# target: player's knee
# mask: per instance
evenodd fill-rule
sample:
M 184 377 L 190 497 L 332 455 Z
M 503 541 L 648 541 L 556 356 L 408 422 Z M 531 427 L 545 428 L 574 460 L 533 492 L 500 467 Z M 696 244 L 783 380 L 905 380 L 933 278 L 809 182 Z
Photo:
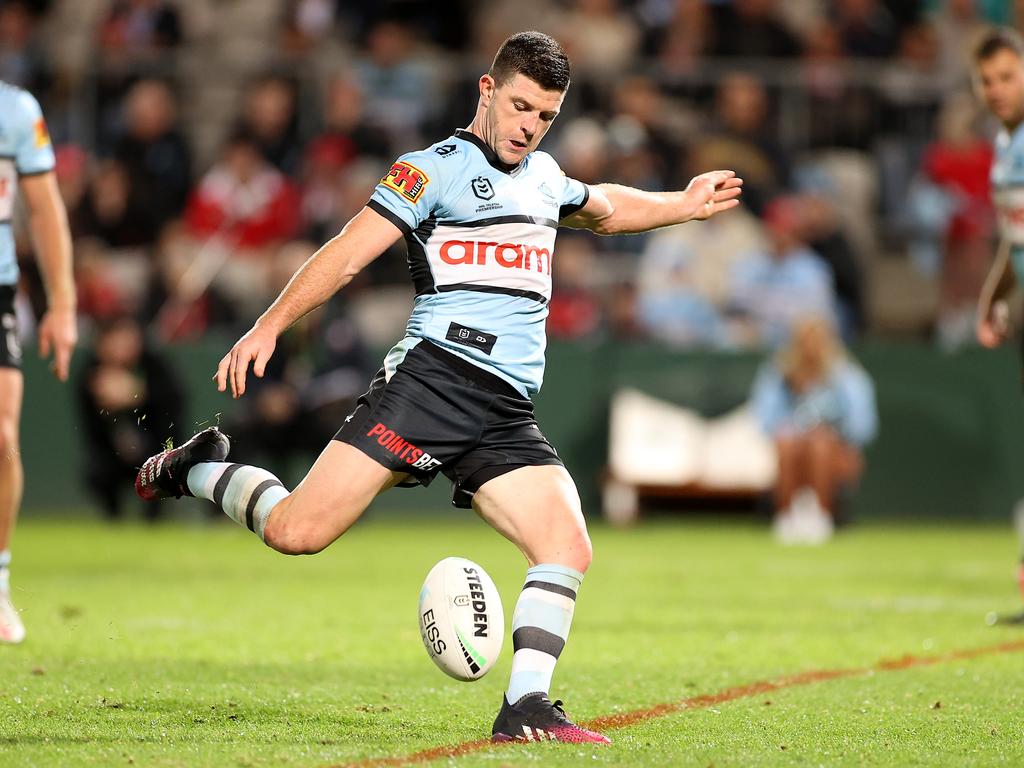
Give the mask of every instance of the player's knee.
M 318 527 L 307 522 L 290 520 L 288 516 L 271 514 L 264 529 L 263 535 L 264 541 L 270 547 L 283 554 L 294 555 L 304 555 L 315 554 L 321 551 L 331 543 L 332 539 Z
M 568 536 L 564 548 L 566 565 L 583 574 L 587 571 L 593 559 L 593 550 L 591 541 L 586 528 L 581 526 Z
M 18 436 L 17 422 L 14 418 L 5 416 L 0 416 L 0 458 L 7 460 L 15 458 L 19 455 Z

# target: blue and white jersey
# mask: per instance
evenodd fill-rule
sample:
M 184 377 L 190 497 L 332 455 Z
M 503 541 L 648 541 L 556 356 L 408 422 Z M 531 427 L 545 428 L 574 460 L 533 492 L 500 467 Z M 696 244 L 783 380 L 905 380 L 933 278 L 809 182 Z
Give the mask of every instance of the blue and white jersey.
M 590 195 L 587 186 L 566 177 L 549 154 L 535 150 L 516 166 L 506 166 L 484 142 L 469 131 L 459 130 L 452 136 L 424 150 L 402 155 L 376 188 L 367 205 L 402 230 L 407 241 L 409 268 L 417 295 L 405 337 L 388 355 L 384 366 L 389 377 L 411 347 L 424 338 L 503 378 L 526 396 L 540 390 L 544 371 L 545 325 L 551 293 L 555 234 L 560 220 L 584 207 Z
M 31 94 L 24 90 L 0 81 L 0 285 L 15 285 L 18 278 L 18 272 L 12 225 L 13 212 L 19 177 L 54 170 L 55 159 L 45 122 L 39 104 Z
M 1018 282 L 1024 285 L 1024 123 L 1011 133 L 1004 128 L 999 133 L 995 142 L 995 156 L 990 175 L 992 195 L 998 213 L 1000 236 L 1011 245 L 1010 257 Z

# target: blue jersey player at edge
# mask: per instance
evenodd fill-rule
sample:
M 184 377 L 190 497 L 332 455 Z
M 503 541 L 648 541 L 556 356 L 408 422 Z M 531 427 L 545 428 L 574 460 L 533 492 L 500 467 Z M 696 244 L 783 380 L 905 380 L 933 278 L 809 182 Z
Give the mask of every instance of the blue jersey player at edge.
M 267 545 L 285 554 L 315 554 L 344 534 L 378 494 L 396 485 L 426 485 L 440 471 L 452 482 L 454 505 L 472 509 L 519 548 L 529 562 L 525 585 L 513 613 L 513 670 L 491 736 L 496 741 L 550 740 L 607 743 L 607 737 L 574 724 L 548 695 L 554 667 L 567 639 L 578 591 L 593 554 L 575 484 L 535 422 L 530 396 L 540 389 L 544 366 L 545 328 L 557 227 L 585 228 L 603 234 L 639 232 L 708 217 L 737 205 L 742 183 L 732 171 L 714 171 L 695 177 L 684 191 L 653 193 L 611 184 L 587 185 L 565 177 L 552 157 L 536 149 L 558 114 L 570 81 L 569 60 L 557 41 L 539 32 L 522 32 L 503 42 L 488 73 L 480 76 L 477 112 L 469 127 L 424 150 L 401 156 L 380 182 L 366 207 L 302 266 L 276 300 L 221 361 L 215 377 L 219 390 L 243 396 L 249 365 L 261 377 L 279 335 L 296 320 L 320 305 L 401 237 L 407 241 L 410 272 L 417 294 L 406 334 L 391 351 L 356 408 L 298 486 L 289 493 L 269 471 L 227 462 L 229 440 L 216 429 L 204 430 L 183 446 L 151 457 L 140 470 L 135 487 L 144 499 L 191 495 L 213 500 L 233 519 L 256 533 Z
M 1024 41 L 1016 31 L 1000 27 L 981 40 L 974 53 L 975 85 L 986 106 L 1003 126 L 995 141 L 995 158 L 991 172 L 991 186 L 999 222 L 999 243 L 996 256 L 979 298 L 977 329 L 978 340 L 985 347 L 994 348 L 1003 343 L 1010 334 L 1008 298 L 1017 285 L 1024 285 Z M 1016 613 L 1002 615 L 991 613 L 988 618 L 989 623 L 1024 625 L 1024 609 Z M 1021 558 L 1018 568 L 1018 583 L 1024 600 L 1024 531 L 1021 531 Z M 1018 528 L 1024 528 L 1024 520 L 1018 520 Z
M 0 80 L 0 643 L 20 643 L 27 633 L 10 595 L 11 542 L 24 482 L 20 450 L 19 422 L 24 389 L 18 331 L 14 305 L 19 273 L 13 228 L 16 197 L 20 192 L 27 214 L 27 221 L 46 290 L 47 307 L 39 323 L 37 336 L 41 355 L 53 355 L 53 371 L 61 382 L 67 380 L 72 352 L 77 341 L 76 318 L 76 297 L 72 274 L 71 241 L 66 212 L 56 181 L 55 157 L 42 111 L 32 93 Z

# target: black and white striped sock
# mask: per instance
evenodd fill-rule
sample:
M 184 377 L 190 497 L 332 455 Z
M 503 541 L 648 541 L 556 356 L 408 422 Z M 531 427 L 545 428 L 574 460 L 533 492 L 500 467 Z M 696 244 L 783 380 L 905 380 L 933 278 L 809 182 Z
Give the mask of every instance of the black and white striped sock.
M 526 581 L 513 615 L 513 640 L 514 652 L 510 679 L 506 697 L 509 703 L 513 705 L 530 693 L 548 693 L 555 666 L 567 639 L 573 616 L 576 596 L 584 575 L 573 569 L 555 564 L 538 564 L 528 570 Z
M 194 466 L 189 472 L 186 480 L 190 491 L 195 496 L 213 501 L 234 521 L 254 532 L 262 539 L 265 526 L 273 507 L 290 493 L 273 474 L 261 468 L 234 463 L 220 462 L 203 462 Z

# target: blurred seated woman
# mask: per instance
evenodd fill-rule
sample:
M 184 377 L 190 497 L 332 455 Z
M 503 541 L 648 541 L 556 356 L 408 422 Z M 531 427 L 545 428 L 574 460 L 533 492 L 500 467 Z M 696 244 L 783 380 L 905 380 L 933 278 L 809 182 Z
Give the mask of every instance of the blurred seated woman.
M 873 383 L 864 369 L 849 356 L 829 321 L 813 316 L 796 322 L 788 342 L 774 359 L 763 365 L 755 380 L 751 396 L 754 413 L 765 432 L 775 441 L 778 455 L 778 476 L 774 494 L 776 512 L 774 528 L 777 537 L 786 543 L 820 543 L 831 536 L 838 491 L 857 482 L 864 468 L 862 448 L 873 439 L 879 427 Z

